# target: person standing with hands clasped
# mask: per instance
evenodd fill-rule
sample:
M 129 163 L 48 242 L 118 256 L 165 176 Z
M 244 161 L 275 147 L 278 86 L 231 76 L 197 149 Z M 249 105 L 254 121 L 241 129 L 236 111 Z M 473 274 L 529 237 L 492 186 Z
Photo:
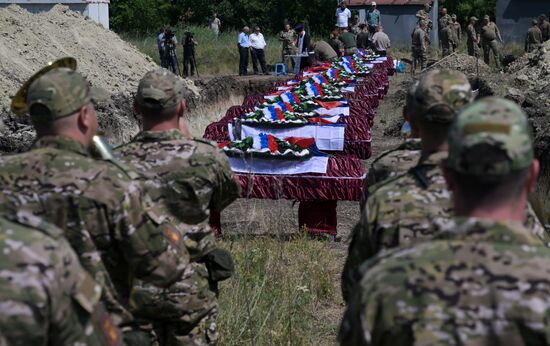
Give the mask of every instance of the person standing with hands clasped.
M 251 53 L 254 73 L 255 75 L 259 74 L 258 67 L 258 61 L 260 65 L 262 70 L 265 75 L 269 75 L 266 64 L 265 57 L 265 51 L 264 51 L 266 44 L 264 37 L 260 30 L 260 26 L 256 26 L 254 32 L 249 36 L 251 47 Z
M 251 44 L 250 43 L 249 32 L 250 30 L 248 26 L 244 26 L 242 30 L 238 37 L 238 41 L 239 57 L 240 57 L 239 62 L 239 76 L 246 76 L 248 67 L 249 52 Z

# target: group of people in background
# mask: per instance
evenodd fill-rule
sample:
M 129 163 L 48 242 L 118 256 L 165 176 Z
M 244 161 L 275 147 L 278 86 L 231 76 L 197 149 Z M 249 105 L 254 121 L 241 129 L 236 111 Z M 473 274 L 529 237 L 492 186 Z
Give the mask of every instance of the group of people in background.
M 176 50 L 178 41 L 176 36 L 171 27 L 167 26 L 160 30 L 159 34 L 157 37 L 157 45 L 159 53 L 161 67 L 165 68 L 178 75 L 182 75 L 182 72 L 184 77 L 194 76 L 197 68 L 195 54 L 195 48 L 198 44 L 194 37 L 193 33 L 189 31 L 185 32 L 182 40 L 183 50 L 183 71 L 179 70 Z
M 478 57 L 480 48 L 483 50 L 483 59 L 486 64 L 490 64 L 492 54 L 496 68 L 501 68 L 501 45 L 503 41 L 499 28 L 489 15 L 484 15 L 481 26 L 477 26 L 480 20 L 474 16 L 470 17 L 465 31 L 467 51 L 470 56 Z M 425 7 L 417 12 L 418 23 L 412 34 L 413 73 L 416 66 L 420 66 L 423 70 L 426 66 L 428 48 L 430 44 L 430 31 L 434 27 L 429 15 L 431 7 L 428 2 Z M 439 35 L 439 44 L 441 48 L 442 58 L 447 56 L 458 50 L 462 39 L 462 28 L 455 14 L 449 15 L 446 8 L 441 8 L 438 21 Z M 533 19 L 525 40 L 525 52 L 531 52 L 544 42 L 550 39 L 550 25 L 545 14 L 541 14 L 538 19 Z
M 327 62 L 342 56 L 355 54 L 358 49 L 372 48 L 376 53 L 384 57 L 391 45 L 390 41 L 381 24 L 381 14 L 376 8 L 376 3 L 372 1 L 371 8 L 367 13 L 366 23 L 359 22 L 359 18 L 355 16 L 355 24 L 350 26 L 351 13 L 344 0 L 336 10 L 336 24 L 327 41 L 322 40 L 312 41 L 304 25 L 299 23 L 292 29 L 290 23 L 285 23 L 283 29 L 278 36 L 278 40 L 282 43 L 281 60 L 286 66 L 297 66 L 301 69 L 310 65 L 315 62 Z M 268 74 L 265 61 L 265 50 L 266 42 L 258 27 L 256 27 L 254 33 L 250 33 L 249 26 L 244 26 L 237 40 L 239 55 L 239 75 L 247 75 L 248 69 L 249 53 L 252 58 L 254 74 L 259 74 L 258 61 L 263 73 Z

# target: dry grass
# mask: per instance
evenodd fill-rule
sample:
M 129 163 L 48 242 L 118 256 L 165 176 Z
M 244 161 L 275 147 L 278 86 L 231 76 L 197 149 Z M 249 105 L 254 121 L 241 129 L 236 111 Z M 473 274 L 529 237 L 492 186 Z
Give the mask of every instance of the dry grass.
M 340 272 L 340 267 L 328 243 L 310 240 L 303 235 L 291 240 L 282 240 L 274 238 L 253 238 L 244 236 L 237 241 L 224 241 L 223 245 L 232 251 L 238 268 L 234 277 L 221 285 L 219 329 L 221 345 L 241 345 L 245 344 L 264 345 L 310 345 L 333 344 L 339 320 L 339 314 L 330 318 L 323 318 L 323 312 L 331 307 L 338 312 L 339 300 L 339 287 L 337 278 Z

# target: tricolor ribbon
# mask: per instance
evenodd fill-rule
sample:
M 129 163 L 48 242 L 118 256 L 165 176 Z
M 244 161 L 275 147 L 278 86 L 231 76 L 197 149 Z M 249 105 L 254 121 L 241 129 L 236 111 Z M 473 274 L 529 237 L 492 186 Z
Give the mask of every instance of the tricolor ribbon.
M 279 108 L 271 106 L 264 108 L 261 109 L 265 117 L 272 120 L 272 121 L 283 120 L 284 118 L 283 110 Z
M 288 103 L 292 105 L 300 102 L 300 101 L 299 97 L 295 94 L 291 92 L 287 92 L 282 94 L 281 93 L 280 97 L 283 102 Z
M 321 75 L 317 75 L 313 77 L 312 76 L 313 81 L 317 84 L 322 84 L 320 85 L 327 84 L 328 84 L 328 79 Z
M 305 89 L 306 87 L 306 92 L 307 92 L 309 96 L 318 97 L 323 97 L 324 95 L 323 91 L 322 90 L 322 86 L 318 84 L 311 83 L 307 83 Z
M 278 151 L 278 146 L 275 137 L 272 135 L 264 133 L 260 133 L 259 136 L 260 141 L 260 145 L 262 149 L 268 148 L 271 152 L 275 152 Z

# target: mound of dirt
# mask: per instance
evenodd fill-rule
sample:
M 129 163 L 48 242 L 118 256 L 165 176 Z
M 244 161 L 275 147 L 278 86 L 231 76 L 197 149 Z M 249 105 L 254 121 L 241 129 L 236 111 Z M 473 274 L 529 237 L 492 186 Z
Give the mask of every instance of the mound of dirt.
M 482 76 L 487 75 L 491 73 L 491 68 L 480 59 L 467 55 L 468 54 L 457 53 L 440 60 L 434 67 L 442 68 L 455 69 L 462 72 L 469 77 L 477 76 L 479 70 L 479 75 Z
M 507 96 L 523 106 L 523 107 L 531 118 L 550 116 L 550 99 L 549 95 L 550 85 L 550 41 L 548 41 L 537 50 L 531 53 L 525 54 L 508 67 L 508 71 L 511 79 L 510 86 L 507 91 Z
M 70 10 L 65 6 L 57 5 L 47 12 L 32 14 L 15 5 L 0 9 L 0 117 L 4 124 L 3 131 L 0 127 L 0 152 L 17 151 L 25 148 L 33 139 L 34 134 L 28 123 L 28 119 L 17 118 L 9 113 L 11 99 L 23 82 L 48 62 L 67 56 L 75 57 L 79 63 L 78 70 L 86 76 L 92 85 L 102 88 L 111 94 L 110 101 L 98 106 L 101 128 L 109 135 L 112 142 L 119 142 L 130 139 L 138 130 L 137 123 L 132 114 L 131 104 L 132 94 L 136 90 L 139 79 L 148 71 L 158 67 L 151 59 L 123 40 L 119 36 L 77 13 Z M 188 87 L 198 96 L 199 90 L 188 80 Z

